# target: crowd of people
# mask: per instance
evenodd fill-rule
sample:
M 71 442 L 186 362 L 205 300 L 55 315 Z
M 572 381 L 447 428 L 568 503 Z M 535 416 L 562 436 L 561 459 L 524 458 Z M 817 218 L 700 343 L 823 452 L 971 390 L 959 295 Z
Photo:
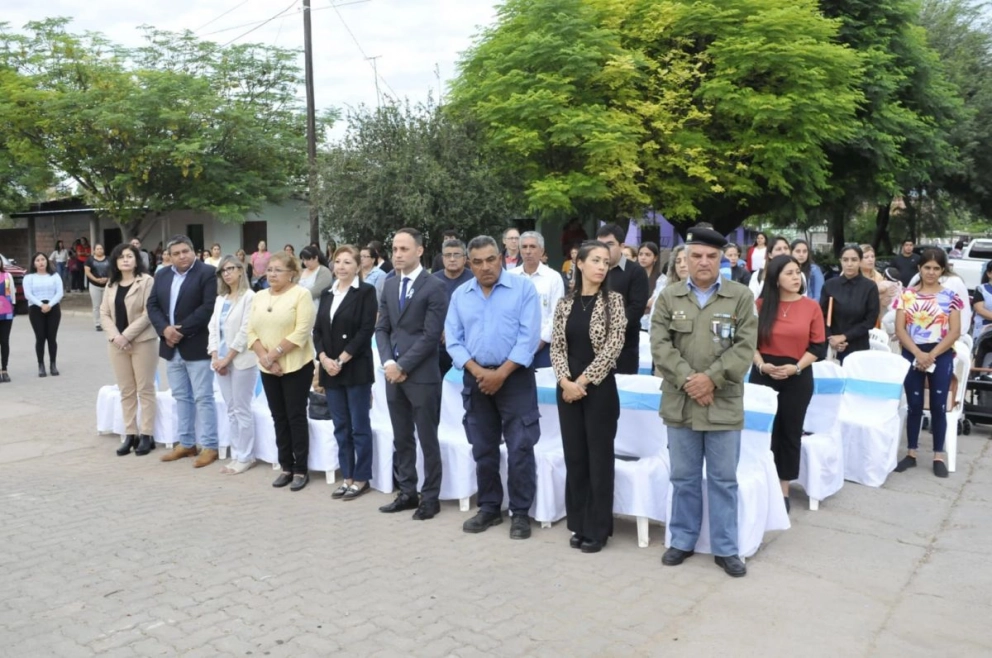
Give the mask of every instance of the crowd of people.
M 464 532 L 478 533 L 503 522 L 500 444 L 507 445 L 510 538 L 527 539 L 536 484 L 534 449 L 540 435 L 535 368 L 551 367 L 558 385 L 556 398 L 566 466 L 566 508 L 571 547 L 590 554 L 603 550 L 613 532 L 614 443 L 620 411 L 616 375 L 638 373 L 641 331 L 649 332 L 654 371 L 662 380 L 661 416 L 667 428 L 673 490 L 670 546 L 661 561 L 673 567 L 691 556 L 700 533 L 704 463 L 709 497 L 709 529 L 716 562 L 732 577 L 747 573 L 737 549 L 737 465 L 743 421 L 743 386 L 747 380 L 777 390 L 779 403 L 770 444 L 788 510 L 790 482 L 797 478 L 805 414 L 813 393 L 812 363 L 831 355 L 840 361 L 869 346 L 868 334 L 890 310 L 903 356 L 913 364 L 905 383 L 908 405 L 908 451 L 896 471 L 917 466 L 924 383 L 929 381 L 935 475 L 947 478 L 943 449 L 954 342 L 969 327 L 962 314 L 974 301 L 978 328 L 992 320 L 992 280 L 969 300 L 947 284 L 947 254 L 931 248 L 916 257 L 911 242 L 886 274 L 876 272 L 871 247 L 851 245 L 842 250 L 840 275 L 825 281 L 808 242 L 760 235 L 746 251 L 703 223 L 691 229 L 683 245 L 664 251 L 652 242 L 627 246 L 621 226 L 602 225 L 591 240 L 571 227 L 569 257 L 560 273 L 548 268 L 544 235 L 511 227 L 497 239 L 483 235 L 466 242 L 447 231 L 431 272 L 424 268 L 424 238 L 418 230 L 404 227 L 394 234 L 388 261 L 381 243 L 320 248 L 316 244 L 270 252 L 263 240 L 249 257 L 243 249 L 225 256 L 219 244 L 198 252 L 189 238 L 175 235 L 158 254 L 145 252 L 137 240 L 117 246 L 108 256 L 95 244 L 81 267 L 120 391 L 125 433 L 117 455 L 146 455 L 155 449 L 155 371 L 162 358 L 178 413 L 178 444 L 161 461 L 191 459 L 198 469 L 218 460 L 218 422 L 228 422 L 232 456 L 221 473 L 242 474 L 254 465 L 255 431 L 251 406 L 259 377 L 273 419 L 280 471 L 272 486 L 298 492 L 308 485 L 310 395 L 325 395 L 338 447 L 342 481 L 330 497 L 351 501 L 370 491 L 373 454 L 371 399 L 375 377 L 373 349 L 378 349 L 394 441 L 394 472 L 398 493 L 380 512 L 413 511 L 412 519 L 427 521 L 440 513 L 441 454 L 438 436 L 442 378 L 453 366 L 463 373 L 464 428 L 477 465 L 478 513 L 463 524 Z M 66 254 L 60 243 L 53 255 L 36 254 L 24 283 L 41 377 L 57 374 L 57 336 L 67 265 L 79 251 Z M 6 382 L 13 295 L 11 278 L 0 270 L 0 382 Z M 214 379 L 226 404 L 227 419 L 216 418 Z M 423 482 L 418 489 L 417 448 L 423 455 Z

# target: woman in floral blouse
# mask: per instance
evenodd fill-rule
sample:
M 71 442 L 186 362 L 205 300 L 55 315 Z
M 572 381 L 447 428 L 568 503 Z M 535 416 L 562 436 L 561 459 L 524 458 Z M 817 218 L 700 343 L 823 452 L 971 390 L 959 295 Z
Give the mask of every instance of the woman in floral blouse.
M 604 284 L 609 269 L 610 253 L 606 245 L 596 240 L 582 244 L 576 257 L 574 290 L 559 301 L 555 311 L 551 350 L 551 362 L 558 382 L 557 401 L 566 468 L 566 498 L 567 526 L 574 533 L 569 545 L 586 553 L 599 552 L 612 534 L 614 482 L 614 444 L 620 407 L 614 369 L 623 346 L 626 321 L 623 297 L 618 293 L 609 291 Z
M 929 397 L 934 454 L 933 471 L 936 476 L 944 478 L 948 477 L 944 451 L 946 428 L 946 405 L 953 372 L 954 344 L 960 335 L 960 316 L 964 303 L 960 296 L 940 284 L 940 277 L 947 271 L 947 256 L 941 249 L 927 249 L 922 252 L 919 268 L 921 281 L 918 287 L 906 289 L 896 302 L 896 335 L 903 348 L 903 356 L 913 363 L 904 383 L 908 404 L 907 425 L 908 453 L 898 464 L 895 470 L 901 472 L 915 466 L 923 409 L 924 380 L 929 382 Z

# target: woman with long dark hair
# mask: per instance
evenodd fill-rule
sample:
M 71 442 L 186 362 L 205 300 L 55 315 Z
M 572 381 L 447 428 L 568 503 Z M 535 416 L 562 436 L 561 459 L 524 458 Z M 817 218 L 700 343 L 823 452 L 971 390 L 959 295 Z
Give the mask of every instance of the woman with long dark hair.
M 907 288 L 896 302 L 896 335 L 902 347 L 902 355 L 912 364 L 904 383 L 908 408 L 906 430 L 908 442 L 908 454 L 897 464 L 896 473 L 916 466 L 916 458 L 924 404 L 924 382 L 929 382 L 929 404 L 934 455 L 933 472 L 937 477 L 948 478 L 944 445 L 947 429 L 946 406 L 953 373 L 954 345 L 961 333 L 961 312 L 965 303 L 958 294 L 942 285 L 939 279 L 948 271 L 947 255 L 942 249 L 923 249 L 919 263 L 920 281 L 917 287 Z
M 47 342 L 50 363 L 50 370 L 53 377 L 60 374 L 56 364 L 58 347 L 57 336 L 61 318 L 60 302 L 64 293 L 62 279 L 57 275 L 54 265 L 43 252 L 37 252 L 32 259 L 32 271 L 24 277 L 22 285 L 29 307 L 29 319 L 35 335 L 35 350 L 39 368 L 38 377 L 47 377 L 44 361 L 44 351 Z
M 771 446 L 787 510 L 789 510 L 789 483 L 799 476 L 801 440 L 805 415 L 813 394 L 813 378 L 811 365 L 826 355 L 826 339 L 823 315 L 818 303 L 800 293 L 802 282 L 800 264 L 794 256 L 782 255 L 772 259 L 765 269 L 765 284 L 757 303 L 759 320 L 758 335 L 758 348 L 755 354 L 751 382 L 773 388 L 778 394 L 778 410 L 773 425 Z
M 57 272 L 63 281 L 64 288 L 68 282 L 68 263 L 71 253 L 68 249 L 66 249 L 62 240 L 57 240 L 54 251 L 49 255 L 49 259 L 55 262 Z
M 16 307 L 16 290 L 12 275 L 6 271 L 2 259 L 0 259 L 0 383 L 6 383 L 11 381 L 7 371 L 10 349 L 10 335 Z
M 762 232 L 757 232 L 754 243 L 748 248 L 746 256 L 745 265 L 753 274 L 764 268 L 767 260 L 767 253 L 768 239 L 766 234 Z
M 793 241 L 790 245 L 791 254 L 798 262 L 805 281 L 805 295 L 815 301 L 819 301 L 824 279 L 822 271 L 814 261 L 812 252 L 809 243 L 804 239 L 800 238 Z
M 155 374 L 158 363 L 158 336 L 148 317 L 146 308 L 154 283 L 153 277 L 148 275 L 140 251 L 129 243 L 123 243 L 114 248 L 109 258 L 108 280 L 99 310 L 102 327 L 108 338 L 108 356 L 119 388 L 125 429 L 124 440 L 117 450 L 117 456 L 126 456 L 133 449 L 136 455 L 143 457 L 156 447 L 153 436 L 156 411 Z M 139 400 L 140 404 L 140 424 L 138 418 Z
M 841 275 L 826 282 L 821 293 L 820 305 L 826 322 L 826 332 L 829 344 L 835 351 L 840 363 L 851 353 L 870 349 L 869 331 L 876 326 L 879 314 L 879 298 L 877 286 L 861 274 L 862 249 L 856 245 L 848 245 L 841 252 Z
M 574 290 L 559 301 L 555 311 L 551 350 L 551 362 L 558 382 L 557 401 L 566 467 L 566 507 L 568 528 L 574 533 L 569 545 L 586 553 L 600 552 L 612 534 L 614 483 L 614 444 L 620 407 L 615 375 L 616 362 L 623 347 L 626 323 L 624 298 L 604 285 L 610 265 L 610 249 L 599 241 L 588 241 L 581 246 L 576 259 Z

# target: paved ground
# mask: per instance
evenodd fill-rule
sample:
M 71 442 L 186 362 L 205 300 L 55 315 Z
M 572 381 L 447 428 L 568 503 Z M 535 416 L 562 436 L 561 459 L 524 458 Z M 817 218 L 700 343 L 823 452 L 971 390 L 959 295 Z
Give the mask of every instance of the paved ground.
M 992 451 L 986 430 L 962 438 L 958 472 L 943 482 L 930 475 L 928 463 L 874 491 L 851 483 L 814 513 L 803 509 L 804 495 L 794 492 L 793 529 L 769 537 L 742 580 L 729 579 L 705 556 L 696 556 L 677 569 L 660 566 L 664 529 L 652 526 L 652 548 L 637 549 L 634 523 L 620 520 L 617 534 L 603 554 L 584 555 L 567 547 L 568 531 L 560 524 L 524 542 L 510 542 L 507 523 L 475 537 L 460 532 L 464 515 L 450 502 L 436 519 L 425 524 L 375 511 L 388 498 L 375 492 L 349 504 L 330 500 L 330 488 L 317 480 L 300 493 L 271 489 L 272 470 L 259 467 L 239 477 L 220 476 L 215 467 L 194 471 L 189 461 L 160 464 L 161 449 L 146 458 L 114 456 L 115 439 L 93 434 L 97 387 L 112 381 L 103 340 L 84 313 L 66 316 L 61 333 L 61 378 L 36 378 L 29 323 L 19 316 L 13 330 L 12 384 L 0 385 L 0 656 L 331 656 L 473 655 L 540 656 L 632 655 L 739 656 L 989 656 L 992 652 L 992 571 L 986 558 L 992 539 Z

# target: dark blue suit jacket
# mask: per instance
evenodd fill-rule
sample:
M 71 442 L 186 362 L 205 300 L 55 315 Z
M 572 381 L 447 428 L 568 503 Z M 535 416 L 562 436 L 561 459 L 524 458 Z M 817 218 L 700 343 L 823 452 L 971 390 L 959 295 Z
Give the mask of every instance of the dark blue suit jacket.
M 148 316 L 160 338 L 160 356 L 168 360 L 172 359 L 177 348 L 183 360 L 188 361 L 206 360 L 210 358 L 207 349 L 209 335 L 208 324 L 214 309 L 217 291 L 216 268 L 196 259 L 190 269 L 179 291 L 175 306 L 175 323 L 184 337 L 176 348 L 170 347 L 162 336 L 165 328 L 171 324 L 169 315 L 171 288 L 175 273 L 171 267 L 157 272 L 147 307 Z

